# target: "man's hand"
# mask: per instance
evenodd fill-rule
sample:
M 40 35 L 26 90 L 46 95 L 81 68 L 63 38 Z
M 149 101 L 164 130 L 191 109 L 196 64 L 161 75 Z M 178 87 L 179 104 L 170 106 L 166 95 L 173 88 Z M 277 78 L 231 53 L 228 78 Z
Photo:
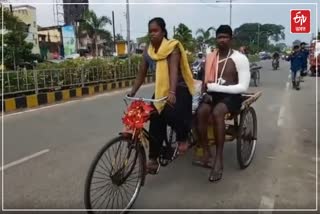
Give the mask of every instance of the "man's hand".
M 217 91 L 217 88 L 219 88 L 219 84 L 215 83 L 207 83 L 207 87 L 208 91 L 212 91 L 213 92 Z
M 202 102 L 210 104 L 212 101 L 212 97 L 206 93 L 204 95 L 203 93 L 201 100 L 202 98 Z

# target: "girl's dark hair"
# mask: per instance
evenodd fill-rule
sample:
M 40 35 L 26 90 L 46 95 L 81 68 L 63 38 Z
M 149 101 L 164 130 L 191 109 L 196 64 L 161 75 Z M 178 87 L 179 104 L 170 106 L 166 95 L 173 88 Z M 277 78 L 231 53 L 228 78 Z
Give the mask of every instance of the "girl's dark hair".
M 168 38 L 168 34 L 166 28 L 166 24 L 163 18 L 159 17 L 154 17 L 156 18 L 151 19 L 148 24 L 149 26 L 152 22 L 156 22 L 164 33 L 164 36 L 167 40 Z

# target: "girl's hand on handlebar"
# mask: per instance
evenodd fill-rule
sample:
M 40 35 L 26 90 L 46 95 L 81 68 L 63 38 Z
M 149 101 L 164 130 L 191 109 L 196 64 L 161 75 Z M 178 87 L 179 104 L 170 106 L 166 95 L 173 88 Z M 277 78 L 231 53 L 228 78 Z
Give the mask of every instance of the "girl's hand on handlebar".
M 172 108 L 173 106 L 176 102 L 176 97 L 174 93 L 169 93 L 168 97 L 167 98 L 167 102 Z
M 129 97 L 134 97 L 135 95 L 135 93 L 134 92 L 130 92 L 126 95 Z

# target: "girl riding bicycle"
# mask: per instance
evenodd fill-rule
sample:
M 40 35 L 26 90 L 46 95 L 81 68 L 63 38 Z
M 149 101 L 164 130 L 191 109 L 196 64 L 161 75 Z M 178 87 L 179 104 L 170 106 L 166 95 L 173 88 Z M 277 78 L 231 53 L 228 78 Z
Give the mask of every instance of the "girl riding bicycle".
M 176 131 L 177 137 L 177 141 L 179 145 L 179 153 L 183 154 L 188 148 L 187 140 L 189 132 L 191 128 L 192 118 L 192 95 L 194 91 L 194 82 L 192 74 L 190 70 L 185 51 L 182 45 L 179 41 L 173 39 L 169 40 L 167 37 L 167 33 L 165 21 L 161 18 L 157 17 L 150 20 L 148 25 L 150 38 L 150 43 L 143 53 L 143 59 L 136 79 L 132 89 L 128 96 L 134 96 L 144 81 L 147 74 L 148 68 L 155 71 L 155 92 L 153 96 L 156 99 L 167 97 L 167 103 L 154 103 L 159 114 L 151 117 L 149 132 L 152 137 L 150 144 L 149 157 L 149 161 L 147 165 L 147 169 L 150 174 L 155 174 L 159 166 L 158 160 L 161 146 L 166 136 L 167 129 L 167 125 L 171 126 Z

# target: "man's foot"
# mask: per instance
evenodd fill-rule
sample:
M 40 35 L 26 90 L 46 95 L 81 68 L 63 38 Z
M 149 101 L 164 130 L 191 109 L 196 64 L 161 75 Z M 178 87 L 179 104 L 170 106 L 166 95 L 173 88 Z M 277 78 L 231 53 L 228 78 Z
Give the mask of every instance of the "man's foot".
M 150 174 L 157 174 L 159 170 L 160 166 L 157 160 L 155 159 L 149 159 L 148 163 L 147 164 L 147 172 Z
M 223 169 L 216 170 L 212 169 L 210 173 L 209 180 L 211 182 L 216 182 L 222 179 L 223 171 Z
M 209 151 L 209 149 L 208 147 L 206 152 L 205 150 L 204 153 L 201 158 L 197 159 L 194 159 L 192 162 L 192 164 L 198 166 L 206 168 L 212 168 L 213 166 L 213 161 L 212 156 Z
M 212 182 L 216 182 L 222 179 L 223 172 L 223 168 L 222 161 L 218 156 L 215 160 L 214 166 L 213 166 L 209 176 L 209 181 Z
M 192 163 L 194 165 L 210 169 L 211 168 L 213 167 L 212 160 L 212 159 L 205 160 L 201 159 L 197 160 L 193 160 Z

